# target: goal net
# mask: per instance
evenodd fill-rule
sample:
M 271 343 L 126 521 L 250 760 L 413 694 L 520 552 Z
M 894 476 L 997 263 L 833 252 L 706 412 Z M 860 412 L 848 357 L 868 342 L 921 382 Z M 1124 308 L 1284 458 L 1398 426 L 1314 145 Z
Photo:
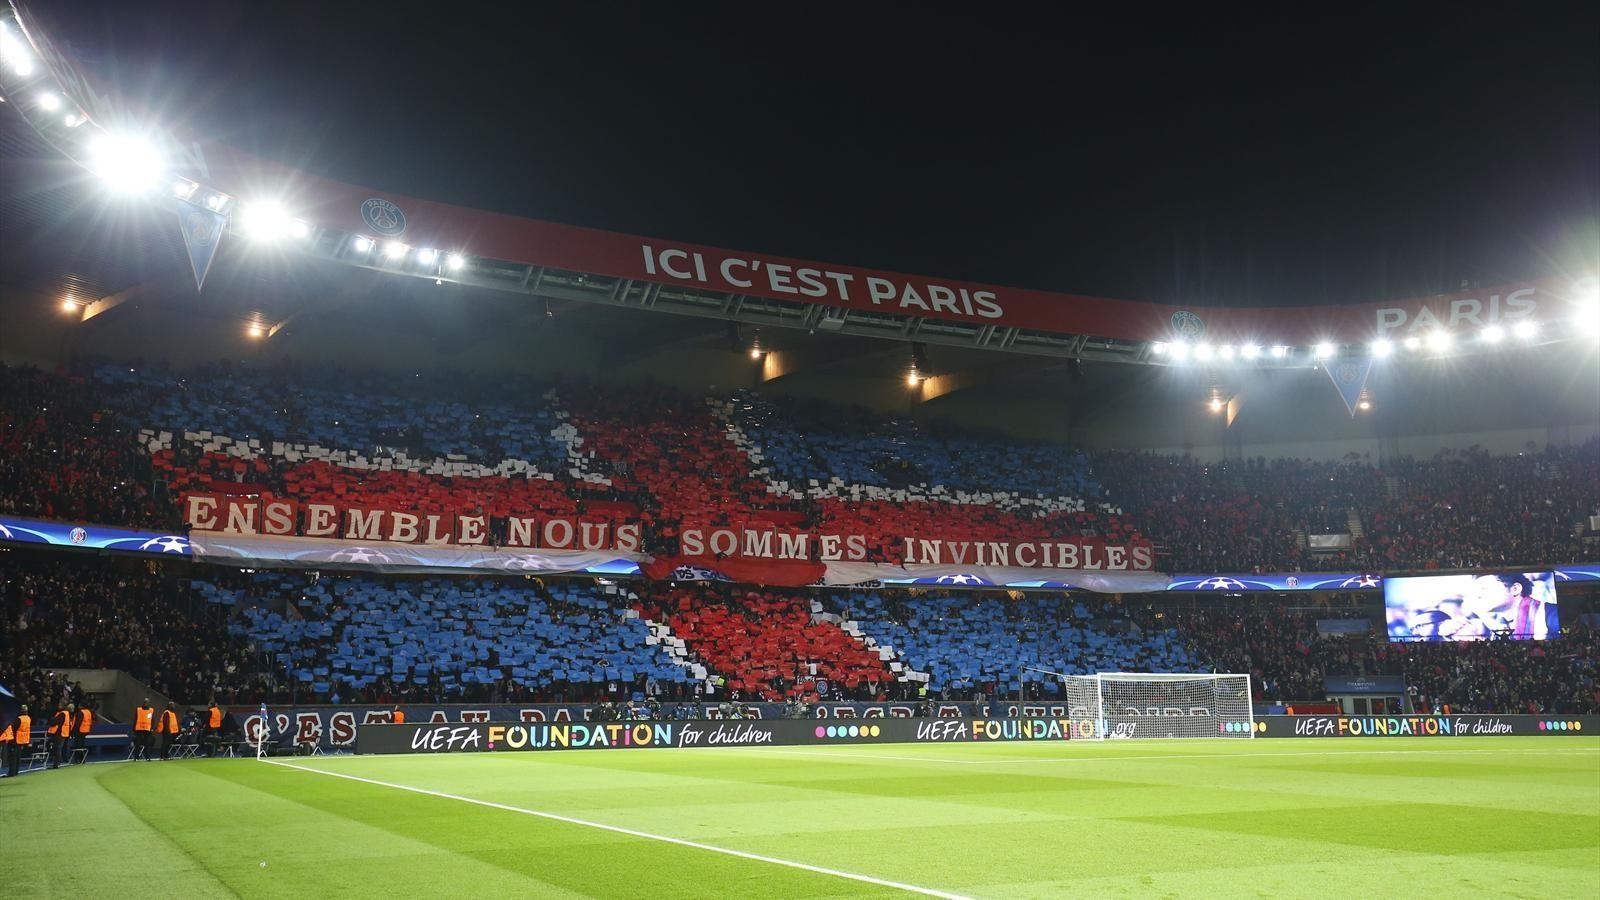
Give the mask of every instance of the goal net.
M 1249 675 L 1232 674 L 1178 674 L 1104 673 L 1086 676 L 1062 675 L 1071 718 L 1076 724 L 1072 736 L 1093 739 L 1120 738 L 1177 738 L 1206 737 L 1251 738 L 1255 733 Z

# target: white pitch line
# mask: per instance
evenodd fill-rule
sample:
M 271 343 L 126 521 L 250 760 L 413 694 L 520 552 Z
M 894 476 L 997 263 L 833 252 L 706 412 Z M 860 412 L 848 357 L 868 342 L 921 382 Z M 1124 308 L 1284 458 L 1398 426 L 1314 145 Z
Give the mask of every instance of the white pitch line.
M 600 830 L 801 870 L 947 900 L 972 900 L 964 895 L 849 872 L 662 835 L 474 798 L 320 769 L 265 758 L 266 763 L 287 768 L 477 805 Z
M 1305 751 L 1254 753 L 1128 755 L 1120 756 L 1077 756 L 980 760 L 917 756 L 797 750 L 774 747 L 726 749 L 755 750 L 758 755 L 772 754 L 823 758 L 846 757 L 870 760 L 886 760 L 984 766 L 993 765 L 1166 760 L 1193 760 L 1345 756 L 1433 754 L 1441 755 L 1488 754 L 1586 755 L 1600 754 L 1600 748 L 1572 748 L 1564 749 L 1542 748 L 1512 750 L 1471 748 L 1461 749 L 1429 748 L 1382 750 Z

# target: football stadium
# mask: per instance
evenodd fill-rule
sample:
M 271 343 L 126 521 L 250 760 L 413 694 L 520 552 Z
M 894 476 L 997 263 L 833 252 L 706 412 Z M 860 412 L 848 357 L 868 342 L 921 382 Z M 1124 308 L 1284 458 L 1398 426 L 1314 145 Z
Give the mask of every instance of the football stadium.
M 737 28 L 712 9 L 670 7 L 405 12 L 404 7 L 8 3 L 0 8 L 0 878 L 6 897 L 1147 897 L 1600 897 L 1600 72 L 1594 8 L 1550 6 L 1437 29 L 1419 7 L 1392 24 L 1439 48 L 1349 42 L 1348 23 L 1130 24 L 1126 42 L 1162 50 L 1114 79 L 1101 49 L 1067 61 L 1048 28 L 858 14 L 848 40 L 827 23 L 784 18 Z M 1489 74 L 1473 54 L 1489 43 L 1544 59 Z M 1373 59 L 1368 75 L 1322 65 L 1355 47 Z M 1293 49 L 1272 35 L 1316 32 Z

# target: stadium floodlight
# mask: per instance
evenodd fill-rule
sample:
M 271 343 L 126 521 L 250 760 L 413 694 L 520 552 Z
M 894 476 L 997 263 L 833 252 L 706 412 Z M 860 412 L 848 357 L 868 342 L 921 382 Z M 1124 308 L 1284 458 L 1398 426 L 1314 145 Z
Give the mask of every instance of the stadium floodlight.
M 1385 358 L 1391 355 L 1393 351 L 1393 342 L 1387 339 L 1380 338 L 1371 342 L 1369 349 L 1371 355 L 1375 358 Z
M 418 250 L 417 257 L 419 262 L 425 265 L 433 264 L 438 259 L 438 251 L 433 249 L 425 248 Z
M 1157 340 L 1150 345 L 1150 351 L 1152 355 L 1160 356 L 1165 355 L 1168 349 L 1168 343 Z
M 352 246 L 355 251 L 361 253 L 366 253 L 373 249 L 374 245 L 374 241 L 370 238 L 363 236 L 358 236 L 353 239 Z
M 1499 325 L 1491 325 L 1486 327 L 1480 332 L 1480 336 L 1483 341 L 1487 343 L 1497 343 L 1504 339 L 1505 335 L 1505 329 Z
M 1222 360 L 1232 360 L 1235 355 L 1235 348 L 1231 345 L 1225 344 L 1218 347 L 1218 354 Z
M 464 267 L 466 261 L 464 256 L 458 253 L 452 253 L 447 258 L 447 267 L 452 270 L 459 270 Z
M 1358 409 L 1365 411 L 1371 409 L 1371 401 L 1363 399 L 1358 402 Z
M 1537 336 L 1539 330 L 1539 326 L 1537 321 L 1529 319 L 1524 319 L 1517 322 L 1513 327 L 1513 332 L 1516 337 L 1524 340 L 1528 340 Z
M 228 201 L 228 197 L 220 192 L 213 192 L 206 198 L 206 206 L 213 211 L 220 212 Z
M 1290 347 L 1283 345 L 1276 345 L 1271 348 L 1271 353 L 1274 358 L 1281 359 L 1286 358 L 1289 352 Z
M 1404 339 L 1403 346 L 1409 350 L 1418 350 L 1422 345 L 1422 339 L 1413 335 Z
M 34 66 L 31 54 L 21 39 L 13 33 L 7 23 L 0 21 L 0 61 L 9 66 L 18 77 L 27 77 L 32 74 Z
M 1335 356 L 1337 352 L 1335 345 L 1329 342 L 1320 342 L 1314 347 L 1315 358 L 1319 360 L 1324 360 L 1329 359 Z
M 254 239 L 268 242 L 277 240 L 291 232 L 293 227 L 293 221 L 279 203 L 269 202 L 251 204 L 244 209 L 241 215 L 241 223 L 245 231 Z
M 39 94 L 37 101 L 40 108 L 48 112 L 53 112 L 61 108 L 62 104 L 62 100 L 58 95 L 48 92 Z
M 1225 407 L 1224 401 L 1219 397 L 1212 397 L 1208 403 L 1208 407 L 1212 413 L 1221 413 Z
M 1204 361 L 1212 359 L 1215 353 L 1213 346 L 1208 343 L 1199 343 L 1194 348 L 1194 355 L 1196 359 Z
M 89 168 L 102 178 L 113 191 L 120 194 L 139 194 L 147 192 L 161 179 L 165 167 L 159 151 L 149 139 L 135 134 L 106 134 L 95 136 L 89 143 Z
M 390 259 L 402 259 L 406 254 L 409 248 L 406 244 L 396 241 L 390 241 L 385 244 L 383 250 L 385 256 Z
M 1443 330 L 1435 330 L 1428 335 L 1426 342 L 1429 348 L 1438 353 L 1446 353 L 1450 348 L 1452 341 L 1451 335 L 1447 332 Z
M 173 193 L 176 198 L 183 200 L 188 200 L 198 188 L 198 184 L 183 178 L 177 178 L 173 184 Z
M 303 239 L 309 236 L 311 232 L 309 224 L 301 220 L 293 220 L 290 224 L 289 231 L 292 236 L 298 239 Z
M 907 373 L 907 383 L 909 387 L 917 387 L 922 379 L 920 374 L 914 367 Z
M 260 338 L 264 334 L 263 329 L 259 322 L 252 322 L 247 329 L 248 336 L 252 338 Z
M 63 312 L 75 312 L 78 308 L 78 304 L 72 298 L 68 297 L 62 299 L 61 308 Z
M 1191 348 L 1186 342 L 1182 341 L 1171 342 L 1168 351 L 1173 359 L 1182 361 L 1188 358 Z
M 1259 345 L 1253 344 L 1246 344 L 1241 347 L 1240 351 L 1241 355 L 1244 359 L 1253 360 L 1260 356 L 1262 349 Z
M 63 124 L 69 129 L 78 127 L 85 121 L 84 117 L 77 113 L 68 113 L 63 120 Z

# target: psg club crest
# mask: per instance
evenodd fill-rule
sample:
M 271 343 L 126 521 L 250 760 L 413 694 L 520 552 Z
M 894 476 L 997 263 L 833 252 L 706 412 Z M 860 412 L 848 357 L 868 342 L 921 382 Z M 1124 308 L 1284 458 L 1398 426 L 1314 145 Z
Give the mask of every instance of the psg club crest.
M 1195 313 L 1185 310 L 1180 310 L 1172 314 L 1171 323 L 1174 334 L 1180 339 L 1189 340 L 1196 340 L 1204 335 L 1206 327 L 1202 319 Z
M 76 545 L 81 545 L 87 542 L 88 536 L 87 531 L 81 527 L 74 527 L 69 534 L 69 540 Z
M 363 220 L 370 228 L 381 236 L 394 237 L 401 235 L 406 229 L 406 217 L 398 206 L 389 201 L 379 198 L 369 198 L 363 202 L 360 209 Z

